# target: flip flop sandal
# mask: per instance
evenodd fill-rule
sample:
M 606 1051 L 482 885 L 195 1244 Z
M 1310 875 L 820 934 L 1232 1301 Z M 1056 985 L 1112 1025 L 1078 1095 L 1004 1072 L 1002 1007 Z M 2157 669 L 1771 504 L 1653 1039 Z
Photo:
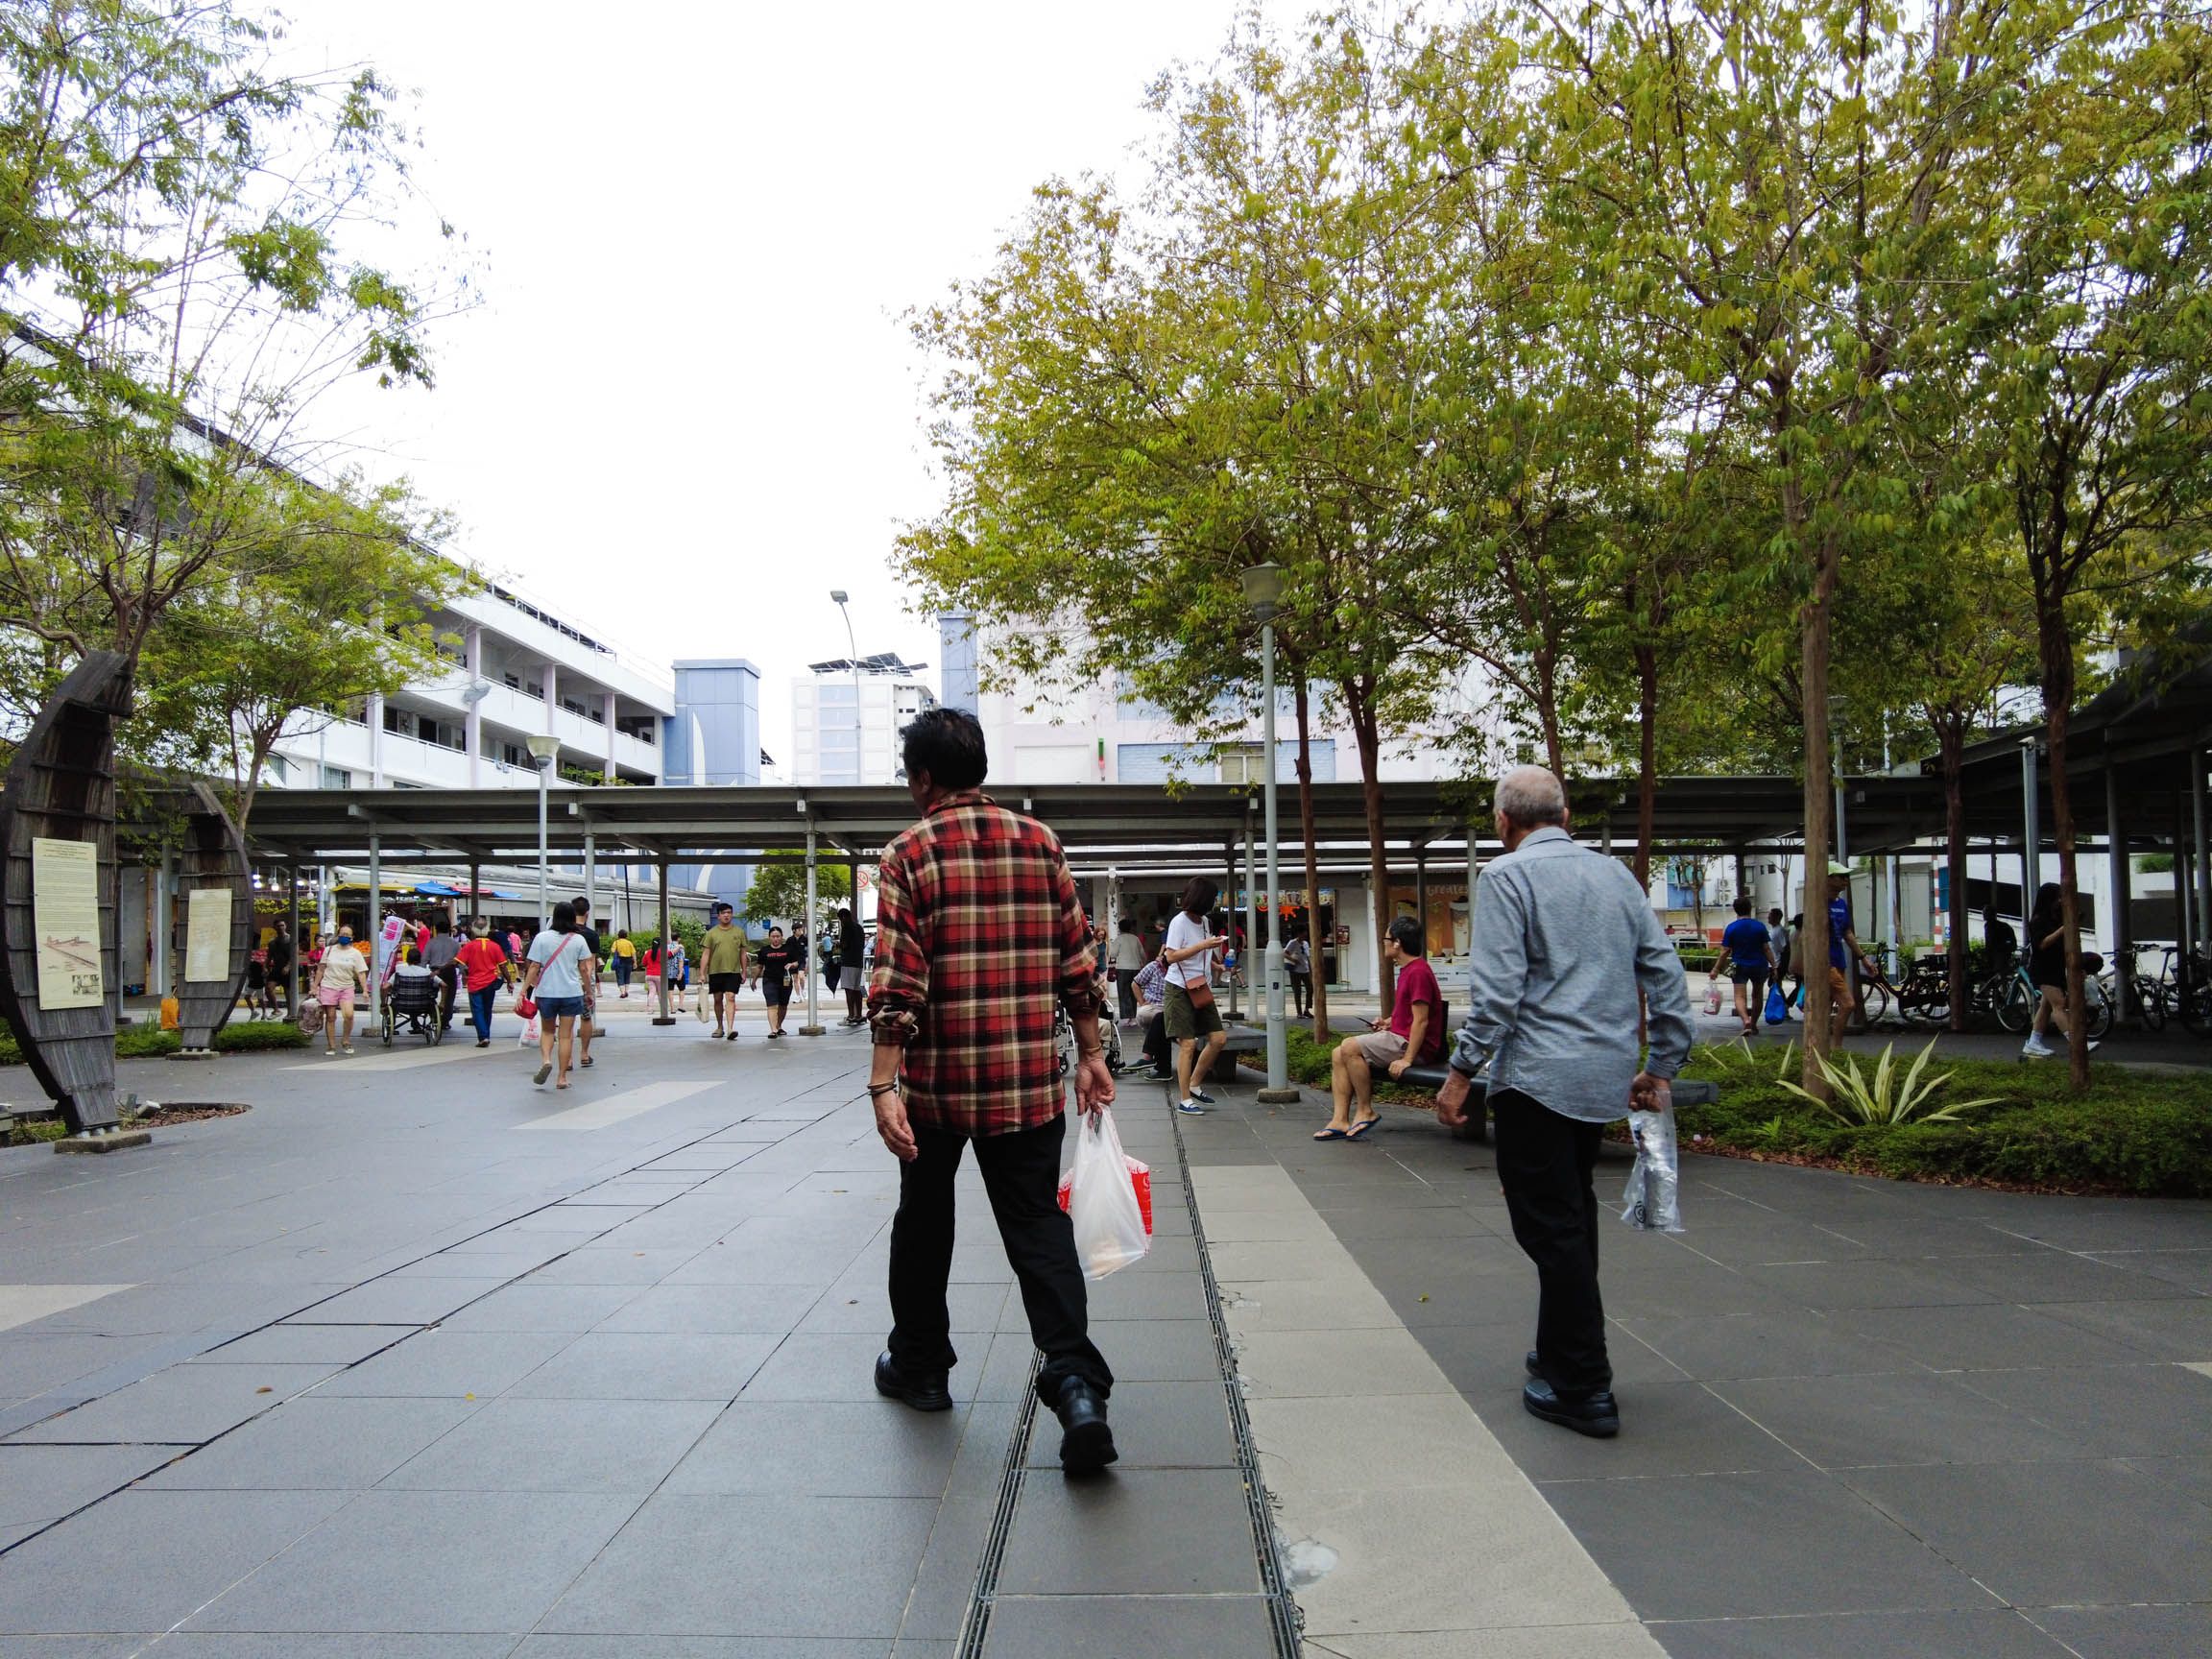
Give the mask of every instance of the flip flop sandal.
M 1364 1140 L 1369 1132 L 1376 1128 L 1380 1120 L 1378 1117 L 1354 1123 L 1344 1138 L 1355 1142 Z
M 1339 1141 L 1353 1139 L 1350 1131 L 1330 1126 L 1314 1133 L 1311 1139 L 1317 1142 Z

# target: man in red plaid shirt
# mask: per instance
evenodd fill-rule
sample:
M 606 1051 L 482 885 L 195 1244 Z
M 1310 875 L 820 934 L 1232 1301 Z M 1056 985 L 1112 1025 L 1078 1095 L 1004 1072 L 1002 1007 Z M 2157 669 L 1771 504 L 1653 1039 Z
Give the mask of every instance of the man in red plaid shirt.
M 1088 1336 L 1086 1287 L 1069 1219 L 1056 1203 L 1065 1103 L 1054 1037 L 1055 1004 L 1067 1007 L 1077 1036 L 1077 1109 L 1093 1114 L 1115 1098 L 1098 1025 L 1101 1003 L 1092 937 L 1057 839 L 1042 823 L 1000 806 L 980 792 L 988 763 L 982 730 L 971 713 L 940 708 L 923 712 L 902 734 L 906 779 L 923 818 L 890 844 L 879 864 L 877 950 L 869 1001 L 875 1045 L 869 1091 L 881 1139 L 903 1165 L 888 1270 L 894 1327 L 875 1371 L 877 1389 L 920 1410 L 949 1410 L 952 1351 L 946 1293 L 954 1242 L 953 1183 L 964 1147 L 972 1143 L 1043 1361 L 1037 1390 L 1063 1422 L 1062 1463 L 1069 1473 L 1092 1472 L 1117 1458 L 1106 1412 L 1112 1372 Z

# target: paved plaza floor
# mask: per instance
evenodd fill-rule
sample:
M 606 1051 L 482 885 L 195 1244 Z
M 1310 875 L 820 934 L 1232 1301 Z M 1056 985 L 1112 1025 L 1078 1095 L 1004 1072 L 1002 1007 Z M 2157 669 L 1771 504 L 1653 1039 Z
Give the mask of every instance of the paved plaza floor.
M 1488 1151 L 1397 1109 L 1371 1144 L 1315 1144 L 1316 1109 L 1257 1107 L 1245 1079 L 1205 1118 L 1175 1118 L 1155 1087 L 1124 1080 L 1122 1138 L 1155 1168 L 1156 1241 L 1148 1260 L 1093 1288 L 1094 1333 L 1115 1369 L 1119 1465 L 1089 1481 L 1059 1475 L 1050 1418 L 1026 1400 L 1033 1356 L 978 1182 L 967 1175 L 952 1286 L 956 1409 L 924 1417 L 875 1396 L 868 1372 L 887 1323 L 882 1272 L 897 1178 L 863 1101 L 865 1032 L 764 1044 L 757 1012 L 734 1046 L 618 1004 L 597 1064 L 565 1094 L 533 1089 L 508 1016 L 498 1045 L 127 1064 L 124 1086 L 151 1098 L 250 1101 L 250 1114 L 160 1132 L 152 1148 L 90 1160 L 0 1151 L 0 1657 L 816 1659 L 1083 1654 L 1539 1659 L 1748 1655 L 2166 1656 L 2212 1651 L 2212 1205 L 2061 1199 L 1913 1187 L 1754 1164 L 1693 1159 L 1680 1238 L 1608 1231 L 1605 1286 L 1624 1431 L 1596 1443 L 1527 1419 L 1517 1399 L 1534 1280 L 1510 1239 Z

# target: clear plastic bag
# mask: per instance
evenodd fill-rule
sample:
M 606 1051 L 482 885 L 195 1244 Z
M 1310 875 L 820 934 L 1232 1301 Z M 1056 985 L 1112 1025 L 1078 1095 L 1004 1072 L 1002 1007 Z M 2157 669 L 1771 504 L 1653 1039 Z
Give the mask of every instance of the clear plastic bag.
M 518 1039 L 517 1048 L 533 1048 L 540 1045 L 540 1028 L 538 1017 L 533 1015 L 526 1020 Z
M 1636 1160 L 1624 1191 L 1623 1222 L 1640 1229 L 1677 1233 L 1685 1231 L 1679 1201 L 1679 1160 L 1673 1113 L 1667 1111 L 1632 1111 L 1629 1115 L 1630 1133 L 1636 1148 Z
M 1086 1278 L 1094 1282 L 1143 1258 L 1150 1244 L 1133 1178 L 1108 1109 L 1095 1114 L 1077 1118 L 1075 1148 L 1070 1175 L 1069 1208 L 1077 1254 Z

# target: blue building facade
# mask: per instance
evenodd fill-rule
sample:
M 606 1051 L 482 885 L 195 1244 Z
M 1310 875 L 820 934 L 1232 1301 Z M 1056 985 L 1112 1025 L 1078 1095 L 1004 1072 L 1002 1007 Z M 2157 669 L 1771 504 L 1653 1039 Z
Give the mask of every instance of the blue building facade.
M 943 707 L 960 709 L 979 716 L 979 658 L 972 618 L 968 613 L 949 613 L 939 614 L 941 687 L 940 703 Z
M 760 781 L 759 669 L 747 659 L 681 660 L 674 663 L 676 711 L 664 723 L 664 781 L 668 786 L 757 785 Z M 672 866 L 670 880 L 708 892 L 741 908 L 753 876 L 750 865 L 707 865 Z

